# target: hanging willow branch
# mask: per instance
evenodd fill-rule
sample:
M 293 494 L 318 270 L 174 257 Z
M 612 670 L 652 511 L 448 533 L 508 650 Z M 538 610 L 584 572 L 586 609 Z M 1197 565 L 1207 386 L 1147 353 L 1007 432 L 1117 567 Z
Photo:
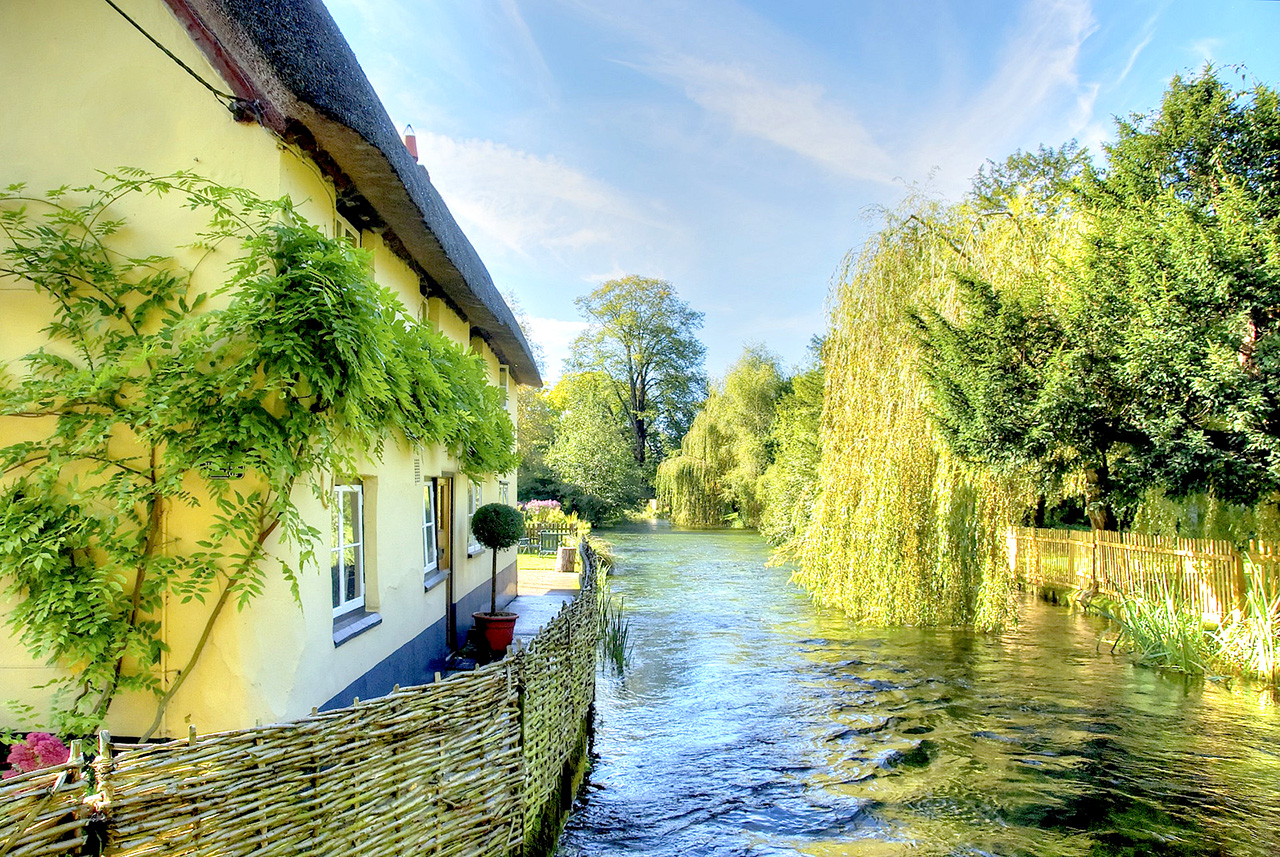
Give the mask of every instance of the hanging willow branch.
M 946 207 L 913 199 L 900 214 L 890 215 L 859 258 L 850 258 L 833 291 L 831 323 L 824 349 L 825 380 L 816 499 L 805 529 L 783 543 L 781 555 L 797 561 L 796 581 L 821 601 L 863 621 L 885 624 L 974 624 L 993 628 L 1011 619 L 1013 581 L 1003 556 L 1004 527 L 1023 511 L 1031 496 L 1020 479 L 993 475 L 965 464 L 949 453 L 930 420 L 917 340 L 907 316 L 908 309 L 926 307 L 943 314 L 955 313 L 957 276 L 968 272 L 1008 288 L 1025 288 L 1029 279 L 1050 277 L 1052 255 L 1071 243 L 1070 223 L 1052 218 L 987 219 L 965 206 Z

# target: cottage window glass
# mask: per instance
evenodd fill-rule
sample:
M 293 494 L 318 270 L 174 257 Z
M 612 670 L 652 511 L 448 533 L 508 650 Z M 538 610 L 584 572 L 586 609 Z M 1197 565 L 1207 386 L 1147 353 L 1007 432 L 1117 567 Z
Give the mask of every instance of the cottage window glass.
M 423 489 L 423 523 L 422 527 L 424 556 L 424 573 L 430 573 L 438 569 L 438 556 L 437 531 L 435 501 L 435 480 L 428 480 Z
M 364 546 L 363 504 L 364 495 L 362 482 L 335 485 L 331 513 L 331 586 L 334 617 L 340 616 L 363 608 L 365 604 Z
M 471 529 L 471 520 L 478 508 L 483 505 L 482 486 L 475 482 L 470 482 L 468 489 L 468 529 L 469 535 L 468 554 L 475 554 L 483 551 L 483 546 L 479 543 Z

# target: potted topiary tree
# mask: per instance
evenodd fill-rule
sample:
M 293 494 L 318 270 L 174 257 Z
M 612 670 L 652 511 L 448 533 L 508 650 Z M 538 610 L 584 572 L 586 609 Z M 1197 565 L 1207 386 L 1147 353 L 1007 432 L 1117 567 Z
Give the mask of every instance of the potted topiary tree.
M 505 611 L 499 612 L 496 603 L 496 582 L 498 551 L 516 545 L 525 534 L 524 518 L 519 510 L 501 503 L 492 503 L 480 507 L 473 515 L 471 525 L 472 532 L 478 542 L 493 552 L 491 579 L 491 606 L 489 611 L 472 613 L 478 632 L 483 636 L 492 651 L 504 652 L 512 641 L 517 614 Z

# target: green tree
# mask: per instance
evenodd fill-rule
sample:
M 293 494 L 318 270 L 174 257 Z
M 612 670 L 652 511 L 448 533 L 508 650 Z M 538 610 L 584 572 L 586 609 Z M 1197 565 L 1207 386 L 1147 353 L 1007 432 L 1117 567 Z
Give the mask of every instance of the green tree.
M 575 302 L 590 326 L 574 341 L 568 367 L 572 372 L 597 372 L 610 379 L 620 414 L 626 418 L 635 462 L 642 466 L 661 460 L 687 432 L 706 393 L 706 380 L 703 368 L 705 349 L 694 333 L 701 327 L 703 316 L 680 299 L 667 281 L 633 276 L 609 281 Z
M 1142 393 L 1134 399 L 1132 418 L 1147 440 L 1135 449 L 1129 479 L 1179 497 L 1203 490 L 1229 502 L 1253 504 L 1280 485 L 1280 107 L 1276 90 L 1260 84 L 1247 91 L 1232 90 L 1208 67 L 1195 79 L 1173 78 L 1157 112 L 1119 122 L 1118 140 L 1107 148 L 1106 169 L 1086 176 L 1085 197 L 1095 224 L 1084 271 L 1085 285 L 1101 329 L 1118 340 L 1125 376 Z
M 614 383 L 602 373 L 579 372 L 566 374 L 552 392 L 550 398 L 560 414 L 553 442 L 545 458 L 557 478 L 563 485 L 561 499 L 577 513 L 595 523 L 637 505 L 645 497 L 646 487 L 643 469 L 634 459 L 627 420 L 618 410 Z
M 658 467 L 656 484 L 660 502 L 671 511 L 672 520 L 682 527 L 716 527 L 731 523 L 751 527 L 758 526 L 763 508 L 757 484 L 771 460 L 769 440 L 783 381 L 776 357 L 759 346 L 748 346 L 720 385 L 714 388 L 683 440 L 678 454 L 663 461 Z
M 998 287 L 962 273 L 961 308 L 953 321 L 934 309 L 917 315 L 924 347 L 922 369 L 931 386 L 935 420 L 954 453 L 1000 470 L 1033 472 L 1046 492 L 1077 484 L 1093 527 L 1110 529 L 1131 520 L 1142 497 L 1154 490 L 1175 499 L 1206 491 L 1225 501 L 1250 505 L 1277 487 L 1280 441 L 1280 350 L 1280 236 L 1276 216 L 1280 208 L 1280 119 L 1275 92 L 1261 85 L 1248 94 L 1232 92 L 1208 70 L 1195 81 L 1173 79 L 1158 112 L 1119 123 L 1119 140 L 1107 148 L 1104 168 L 1086 168 L 1077 184 L 1076 160 L 1063 150 L 1013 157 L 999 175 L 1023 180 L 984 182 L 979 203 L 999 212 L 1032 191 L 1034 217 L 1021 222 L 1080 221 L 1089 235 L 1075 255 L 1048 258 L 1023 281 Z
M 533 499 L 560 499 L 563 487 L 547 461 L 547 455 L 554 443 L 560 413 L 552 403 L 546 390 L 521 385 L 517 391 L 518 426 L 517 451 L 519 456 L 518 477 L 518 499 L 523 502 Z
M 790 543 L 806 529 L 816 500 L 821 449 L 819 433 L 823 401 L 824 368 L 822 362 L 822 338 L 814 337 L 810 347 L 812 365 L 790 378 L 778 403 L 771 433 L 773 459 L 761 477 L 759 491 L 763 506 L 759 528 L 762 535 L 775 546 Z

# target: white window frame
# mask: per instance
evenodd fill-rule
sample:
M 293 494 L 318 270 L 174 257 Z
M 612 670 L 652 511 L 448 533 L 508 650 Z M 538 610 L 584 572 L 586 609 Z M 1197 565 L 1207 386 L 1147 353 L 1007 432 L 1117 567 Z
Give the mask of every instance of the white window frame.
M 422 536 L 424 555 L 424 579 L 438 569 L 439 545 L 436 517 L 436 492 L 437 488 L 435 479 L 425 479 L 423 485 L 423 515 Z
M 483 503 L 483 486 L 479 483 L 469 480 L 468 487 L 468 555 L 476 555 L 484 550 L 484 546 L 478 542 L 471 527 L 471 522 L 475 513 Z
M 362 482 L 334 484 L 331 534 L 331 574 L 337 574 L 337 598 L 333 608 L 334 618 L 364 609 L 366 601 L 365 558 L 364 487 Z M 345 528 L 339 525 L 345 510 L 345 498 L 346 494 L 354 494 L 356 501 L 356 517 L 351 541 L 347 543 Z M 350 599 L 346 597 L 346 580 L 345 551 L 354 547 L 356 592 Z
M 498 502 L 499 502 L 505 505 L 510 505 L 510 500 L 509 483 L 506 481 L 499 481 L 498 486 Z
M 506 365 L 500 365 L 498 369 L 498 386 L 502 392 L 502 398 L 505 405 L 509 400 L 509 389 L 510 385 L 509 376 L 509 367 Z
M 351 247 L 359 249 L 362 245 L 362 238 L 360 230 L 356 229 L 350 222 L 340 215 L 335 215 L 334 239 L 341 240 L 345 240 Z

